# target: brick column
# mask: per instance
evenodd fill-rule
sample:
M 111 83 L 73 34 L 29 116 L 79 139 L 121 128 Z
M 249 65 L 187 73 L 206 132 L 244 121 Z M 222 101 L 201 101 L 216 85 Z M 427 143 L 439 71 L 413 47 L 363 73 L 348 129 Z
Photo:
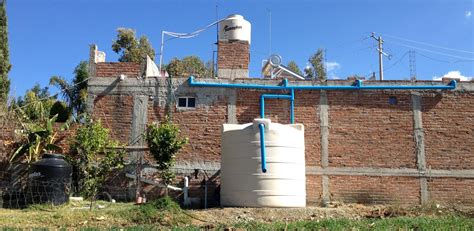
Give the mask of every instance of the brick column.
M 249 70 L 248 70 L 250 59 L 249 43 L 246 41 L 218 41 L 218 77 L 231 79 L 238 78 L 244 78 L 249 77 Z

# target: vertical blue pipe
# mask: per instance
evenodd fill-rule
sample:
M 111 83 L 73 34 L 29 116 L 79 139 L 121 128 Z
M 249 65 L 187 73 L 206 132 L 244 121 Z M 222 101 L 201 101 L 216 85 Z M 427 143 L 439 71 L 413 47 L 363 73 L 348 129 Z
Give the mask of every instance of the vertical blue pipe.
M 259 124 L 260 140 L 261 158 L 261 168 L 263 173 L 266 173 L 267 169 L 266 168 L 266 156 L 265 141 L 265 137 L 264 133 L 265 125 L 262 123 Z
M 260 98 L 260 117 L 263 118 L 264 118 L 264 94 L 262 94 Z
M 294 89 L 291 89 L 291 93 L 290 106 L 290 116 L 291 124 L 294 124 Z

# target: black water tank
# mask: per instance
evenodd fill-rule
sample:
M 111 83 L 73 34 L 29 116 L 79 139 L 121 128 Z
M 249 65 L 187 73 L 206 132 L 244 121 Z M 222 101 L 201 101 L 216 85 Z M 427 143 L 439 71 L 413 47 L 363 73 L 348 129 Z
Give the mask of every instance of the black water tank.
M 57 205 L 64 203 L 68 201 L 71 187 L 72 175 L 72 166 L 64 160 L 64 156 L 59 154 L 44 154 L 40 160 L 31 164 L 29 172 L 29 182 L 27 195 L 29 195 L 30 203 L 33 204 L 50 203 Z

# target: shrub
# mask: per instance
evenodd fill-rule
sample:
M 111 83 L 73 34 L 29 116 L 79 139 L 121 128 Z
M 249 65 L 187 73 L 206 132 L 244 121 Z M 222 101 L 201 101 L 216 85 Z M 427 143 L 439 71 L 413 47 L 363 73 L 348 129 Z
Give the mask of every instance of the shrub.
M 188 138 L 181 138 L 179 128 L 175 125 L 167 118 L 165 121 L 159 124 L 155 123 L 149 125 L 147 129 L 146 135 L 146 139 L 152 155 L 157 162 L 158 168 L 161 172 L 161 176 L 163 183 L 167 184 L 171 183 L 174 177 L 174 173 L 169 170 L 173 167 L 175 163 L 175 156 L 178 151 L 188 142 Z
M 70 118 L 71 114 L 70 110 L 64 102 L 60 101 L 56 101 L 52 106 L 50 110 L 50 118 L 51 118 L 56 115 L 58 116 L 56 122 L 65 122 Z
M 79 189 L 82 196 L 91 199 L 91 205 L 96 196 L 99 192 L 99 188 L 104 184 L 108 176 L 111 172 L 124 166 L 124 161 L 125 151 L 117 151 L 118 142 L 111 140 L 108 129 L 104 128 L 100 121 L 91 122 L 93 121 L 87 118 L 85 124 L 77 130 L 76 134 L 71 144 L 71 155 L 69 159 L 74 167 L 77 171 L 76 176 L 79 180 Z
M 180 225 L 189 223 L 190 219 L 175 201 L 173 201 L 170 197 L 166 196 L 166 197 L 140 205 L 134 208 L 130 211 L 127 211 L 122 214 L 124 216 L 132 222 L 139 224 L 159 224 L 163 226 L 169 226 Z

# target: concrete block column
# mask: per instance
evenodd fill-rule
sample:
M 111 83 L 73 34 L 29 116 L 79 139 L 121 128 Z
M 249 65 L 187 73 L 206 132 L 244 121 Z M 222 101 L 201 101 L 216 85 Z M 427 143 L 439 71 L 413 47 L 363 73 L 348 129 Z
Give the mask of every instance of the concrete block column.
M 319 108 L 318 106 L 319 114 L 321 138 L 320 145 L 321 143 L 321 164 L 322 169 L 327 169 L 329 164 L 329 153 L 328 149 L 329 139 L 329 121 L 328 102 L 327 95 L 326 91 L 321 91 L 320 94 Z M 322 176 L 322 205 L 325 206 L 329 203 L 330 199 L 329 188 L 329 179 L 328 175 L 324 174 Z
M 426 204 L 429 200 L 429 196 L 428 185 L 426 175 L 426 164 L 424 135 L 424 131 L 422 121 L 422 98 L 418 93 L 413 93 L 411 96 L 413 116 L 413 128 L 414 134 L 413 134 L 415 142 L 415 148 L 417 163 L 417 167 L 419 172 L 420 188 L 420 199 L 421 204 Z
M 132 120 L 132 124 L 129 141 L 129 146 L 144 146 L 144 137 L 142 136 L 145 131 L 146 127 L 147 120 L 148 102 L 149 96 L 143 95 L 135 95 L 134 98 L 133 107 Z M 137 150 L 133 149 L 133 150 L 129 152 L 129 158 L 132 162 L 137 160 L 143 154 L 143 150 Z

